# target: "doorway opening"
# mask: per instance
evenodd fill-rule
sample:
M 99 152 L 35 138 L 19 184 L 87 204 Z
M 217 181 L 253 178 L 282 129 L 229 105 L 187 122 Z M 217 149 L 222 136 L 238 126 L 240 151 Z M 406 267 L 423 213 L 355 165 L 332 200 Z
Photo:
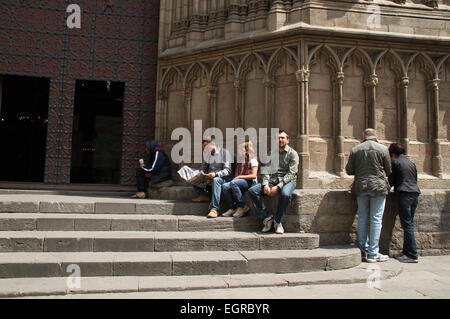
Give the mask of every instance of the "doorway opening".
M 0 143 L 2 150 L 0 158 L 0 181 L 29 182 L 44 182 L 45 162 L 47 132 L 50 79 L 46 78 L 24 76 L 8 75 L 0 75 Z
M 72 141 L 71 183 L 112 184 L 120 184 L 120 177 L 121 152 L 123 117 L 123 101 L 125 84 L 121 82 L 76 80 Z

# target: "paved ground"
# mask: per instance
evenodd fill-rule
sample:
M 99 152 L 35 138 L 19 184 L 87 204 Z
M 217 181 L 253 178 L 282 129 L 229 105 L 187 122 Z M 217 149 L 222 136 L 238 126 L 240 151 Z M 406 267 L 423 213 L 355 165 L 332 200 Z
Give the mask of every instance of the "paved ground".
M 450 299 L 450 256 L 431 256 L 421 258 L 419 264 L 402 264 L 403 270 L 399 275 L 389 279 L 377 281 L 377 268 L 371 264 L 361 264 L 367 268 L 367 275 L 368 279 L 366 283 L 352 284 L 313 285 L 288 287 L 240 288 L 183 291 L 173 292 L 159 292 L 116 294 L 98 294 L 66 296 L 56 298 L 91 298 L 95 299 L 99 298 L 144 299 L 259 299 L 387 299 Z M 387 263 L 381 264 L 380 269 L 392 266 L 397 260 L 391 260 Z

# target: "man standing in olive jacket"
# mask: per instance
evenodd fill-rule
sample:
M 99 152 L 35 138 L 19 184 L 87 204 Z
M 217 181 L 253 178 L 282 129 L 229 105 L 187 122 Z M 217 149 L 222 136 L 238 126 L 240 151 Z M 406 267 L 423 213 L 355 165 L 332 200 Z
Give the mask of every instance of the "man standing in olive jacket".
M 386 199 L 389 189 L 389 185 L 387 178 L 391 173 L 391 162 L 389 152 L 386 146 L 378 143 L 375 129 L 366 129 L 363 134 L 363 142 L 351 150 L 349 160 L 346 166 L 346 170 L 347 174 L 355 176 L 352 192 L 357 196 L 358 214 L 358 241 L 362 254 L 362 260 L 369 262 L 378 262 L 387 261 L 389 257 L 379 253 L 379 240 L 381 232 L 382 222 Z M 368 236 L 368 223 L 370 217 L 370 232 Z

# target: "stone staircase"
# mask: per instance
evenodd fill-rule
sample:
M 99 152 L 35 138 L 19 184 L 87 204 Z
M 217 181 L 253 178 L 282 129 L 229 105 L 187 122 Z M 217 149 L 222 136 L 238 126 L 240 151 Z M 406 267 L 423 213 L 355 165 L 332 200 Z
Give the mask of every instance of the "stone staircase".
M 63 195 L 47 192 L 0 192 L 0 297 L 58 295 L 82 293 L 145 291 L 218 288 L 217 281 L 224 283 L 218 276 L 226 276 L 230 282 L 224 288 L 233 287 L 233 276 L 240 276 L 239 282 L 251 282 L 252 286 L 275 284 L 266 276 L 346 269 L 358 266 L 361 262 L 359 250 L 350 246 L 335 246 L 319 247 L 319 235 L 314 233 L 292 232 L 279 235 L 272 233 L 264 234 L 260 232 L 261 224 L 254 217 L 206 219 L 208 204 L 190 202 L 191 190 L 185 187 L 173 187 L 151 192 L 151 199 L 142 200 L 128 199 L 126 194 L 104 194 L 74 193 Z M 81 287 L 69 287 L 66 282 L 73 274 L 73 264 L 80 271 Z

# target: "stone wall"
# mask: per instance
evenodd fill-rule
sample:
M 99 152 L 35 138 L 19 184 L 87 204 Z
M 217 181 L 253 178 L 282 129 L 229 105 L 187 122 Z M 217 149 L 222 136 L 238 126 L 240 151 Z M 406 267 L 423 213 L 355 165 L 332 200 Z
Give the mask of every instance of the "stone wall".
M 357 243 L 357 215 L 356 198 L 349 191 L 311 190 L 296 190 L 283 224 L 287 232 L 297 232 L 302 231 L 320 234 L 320 246 L 341 244 Z M 450 254 L 450 190 L 424 190 L 421 195 L 415 217 L 415 234 L 418 249 L 421 255 L 442 254 Z M 385 253 L 396 253 L 402 249 L 403 241 L 403 233 L 398 215 L 394 193 L 388 196 L 383 219 L 383 225 L 380 240 L 380 252 Z M 276 206 L 276 200 L 270 204 L 271 210 Z

